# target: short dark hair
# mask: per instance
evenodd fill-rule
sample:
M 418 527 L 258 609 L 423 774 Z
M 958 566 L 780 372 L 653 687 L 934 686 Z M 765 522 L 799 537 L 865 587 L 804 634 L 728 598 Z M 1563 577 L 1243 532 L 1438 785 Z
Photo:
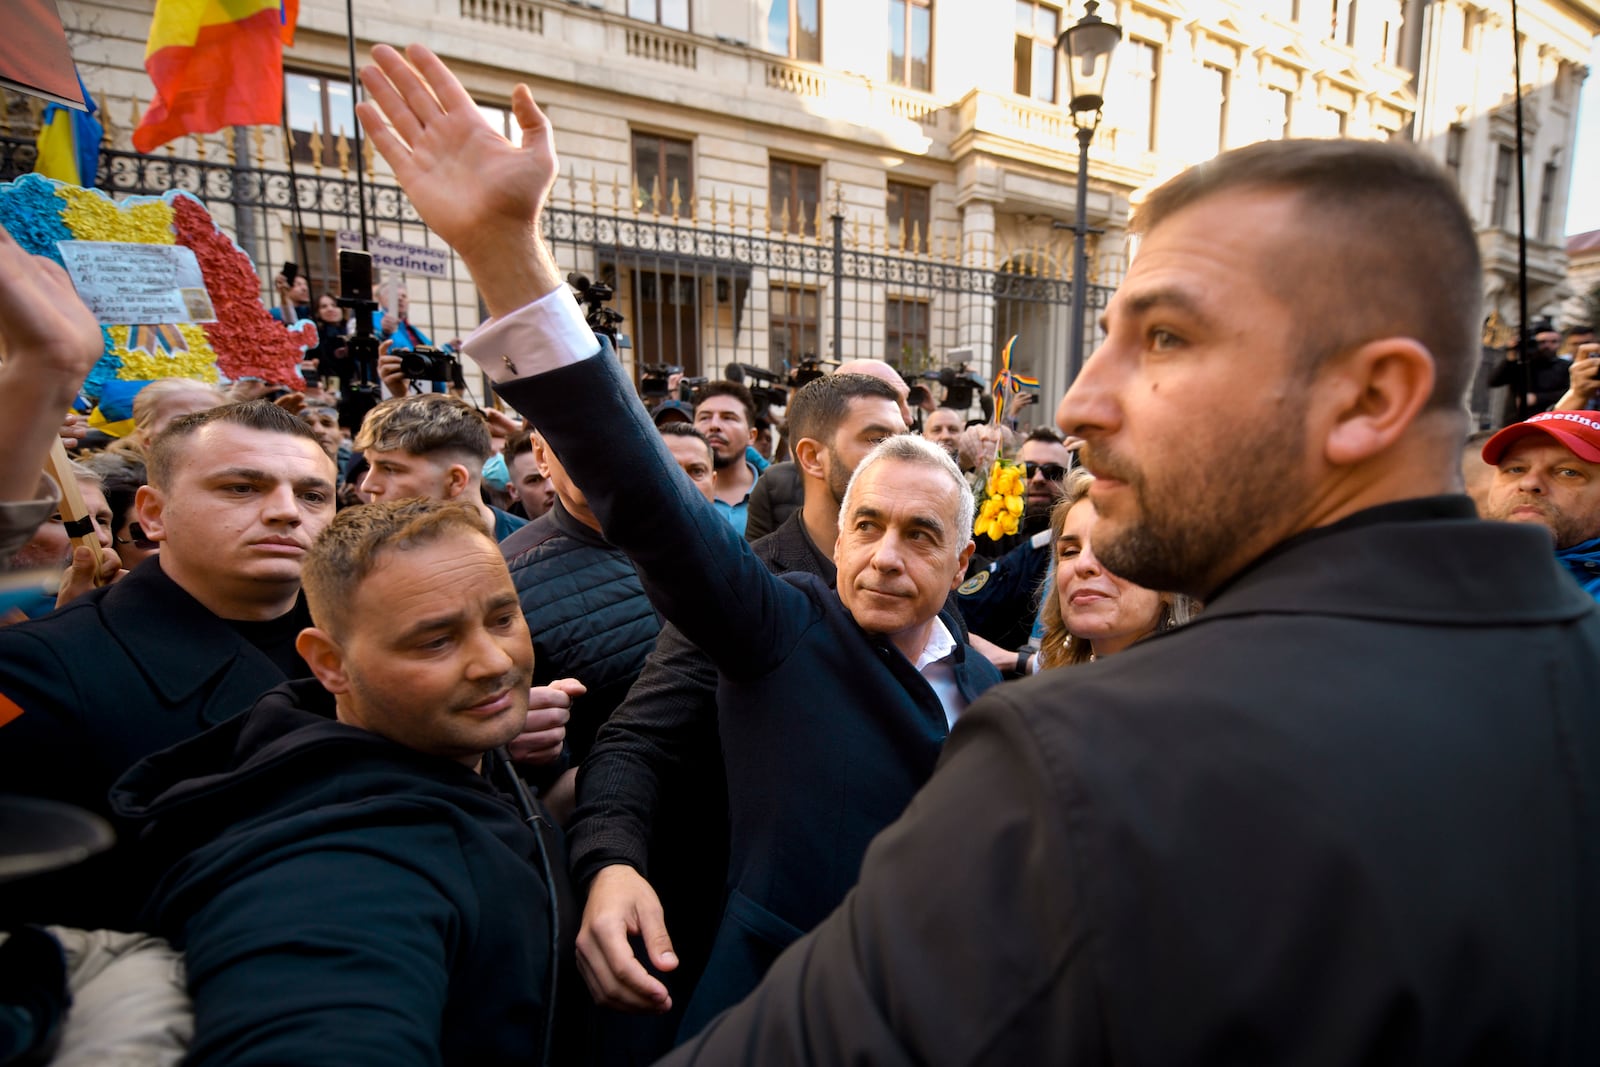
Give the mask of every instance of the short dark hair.
M 746 417 L 746 425 L 753 428 L 756 416 L 756 410 L 752 395 L 747 387 L 740 383 L 724 380 L 706 382 L 693 396 L 692 405 L 696 412 L 705 401 L 713 397 L 728 396 L 736 399 L 744 406 Z
M 530 431 L 524 430 L 515 434 L 508 439 L 503 450 L 504 458 L 508 463 L 520 455 L 532 453 L 532 436 Z
M 898 403 L 896 391 L 883 379 L 863 374 L 848 373 L 827 375 L 813 380 L 792 394 L 787 409 L 787 430 L 791 443 L 807 437 L 825 446 L 829 446 L 836 431 L 848 412 L 850 401 L 859 398 L 879 398 Z
M 1150 232 L 1179 211 L 1218 194 L 1251 190 L 1285 192 L 1302 200 L 1301 223 L 1315 238 L 1286 232 L 1279 238 L 1263 278 L 1301 312 L 1300 367 L 1308 377 L 1333 355 L 1376 338 L 1398 336 L 1418 340 L 1433 356 L 1436 380 L 1428 407 L 1464 410 L 1466 394 L 1480 360 L 1481 265 L 1475 230 L 1450 174 L 1424 153 L 1402 144 L 1346 139 L 1267 141 L 1224 153 L 1187 170 L 1150 193 L 1132 222 L 1135 231 Z
M 715 458 L 714 450 L 704 433 L 690 424 L 681 422 L 670 422 L 657 427 L 658 431 L 663 437 L 674 436 L 694 438 L 700 441 L 705 447 L 713 462 Z
M 219 405 L 204 411 L 178 417 L 152 439 L 146 449 L 147 483 L 158 489 L 166 489 L 184 451 L 186 442 L 203 427 L 214 424 L 238 425 L 250 429 L 299 437 L 312 442 L 320 455 L 327 455 L 310 425 L 297 416 L 265 399 Z
M 1034 441 L 1060 445 L 1064 444 L 1064 439 L 1058 431 L 1046 426 L 1037 426 L 1030 431 L 1024 440 L 1023 444 Z

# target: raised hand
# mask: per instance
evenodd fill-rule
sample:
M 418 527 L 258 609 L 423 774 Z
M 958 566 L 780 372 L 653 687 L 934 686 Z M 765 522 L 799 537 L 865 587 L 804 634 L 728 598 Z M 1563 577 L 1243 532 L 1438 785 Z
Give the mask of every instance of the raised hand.
M 373 48 L 374 64 L 362 69 L 360 77 L 372 99 L 356 106 L 359 120 L 427 225 L 462 255 L 492 315 L 506 314 L 564 284 L 538 234 L 537 219 L 559 170 L 551 128 L 525 85 L 518 85 L 512 94 L 512 110 L 522 128 L 522 147 L 515 146 L 489 126 L 459 81 L 428 48 L 412 44 L 404 56 L 384 44 Z

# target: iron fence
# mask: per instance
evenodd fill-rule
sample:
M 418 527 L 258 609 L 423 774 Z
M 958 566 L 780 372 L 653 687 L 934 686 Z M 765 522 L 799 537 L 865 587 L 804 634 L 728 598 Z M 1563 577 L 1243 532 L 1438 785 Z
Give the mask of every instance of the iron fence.
M 782 371 L 812 359 L 884 358 L 909 374 L 965 366 L 981 377 L 992 377 L 994 354 L 1016 334 L 1014 370 L 1040 378 L 1043 396 L 1054 400 L 1065 388 L 1072 281 L 1054 256 L 1038 250 L 999 250 L 985 234 L 959 240 L 890 228 L 883 216 L 808 205 L 805 212 L 712 196 L 670 199 L 571 174 L 558 185 L 541 225 L 561 267 L 613 286 L 629 346 L 621 353 L 637 372 L 646 364 L 678 364 L 688 376 L 720 377 L 735 362 Z M 197 197 L 258 266 L 264 301 L 275 300 L 270 280 L 284 260 L 299 264 L 316 293 L 337 289 L 339 233 L 360 229 L 349 148 L 340 138 L 337 174 L 324 166 L 264 166 L 259 132 L 255 152 L 235 152 L 233 131 L 225 131 L 215 158 L 185 158 L 101 148 L 98 186 L 117 199 L 183 190 Z M 484 311 L 464 264 L 424 226 L 401 188 L 376 176 L 364 182 L 369 231 L 374 236 L 435 251 L 433 274 L 407 274 L 411 321 L 438 343 L 460 339 L 482 320 Z M 0 181 L 32 171 L 35 152 L 32 138 L 4 135 L 0 137 Z M 1086 350 L 1093 349 L 1095 310 L 1104 307 L 1110 287 L 1089 284 Z

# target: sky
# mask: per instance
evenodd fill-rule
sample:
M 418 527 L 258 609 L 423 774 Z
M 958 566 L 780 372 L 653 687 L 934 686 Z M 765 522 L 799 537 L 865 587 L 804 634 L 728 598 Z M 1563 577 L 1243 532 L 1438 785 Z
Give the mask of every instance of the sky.
M 1595 180 L 1600 171 L 1600 37 L 1592 45 L 1589 63 L 1591 72 L 1584 84 L 1580 99 L 1579 126 L 1571 171 L 1572 181 L 1565 229 L 1569 235 L 1600 229 L 1600 183 Z

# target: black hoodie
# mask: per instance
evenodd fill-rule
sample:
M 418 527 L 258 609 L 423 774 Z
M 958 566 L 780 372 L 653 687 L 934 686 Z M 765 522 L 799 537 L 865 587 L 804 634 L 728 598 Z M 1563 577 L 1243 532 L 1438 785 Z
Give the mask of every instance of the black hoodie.
M 140 849 L 158 879 L 146 911 L 147 925 L 184 949 L 197 1022 L 190 1064 L 403 1065 L 407 1064 L 526 1065 L 540 1062 L 551 989 L 550 893 L 543 877 L 538 840 L 510 799 L 462 764 L 411 750 L 333 719 L 333 699 L 313 680 L 271 689 L 248 713 L 136 764 L 111 791 L 115 811 L 144 825 Z

